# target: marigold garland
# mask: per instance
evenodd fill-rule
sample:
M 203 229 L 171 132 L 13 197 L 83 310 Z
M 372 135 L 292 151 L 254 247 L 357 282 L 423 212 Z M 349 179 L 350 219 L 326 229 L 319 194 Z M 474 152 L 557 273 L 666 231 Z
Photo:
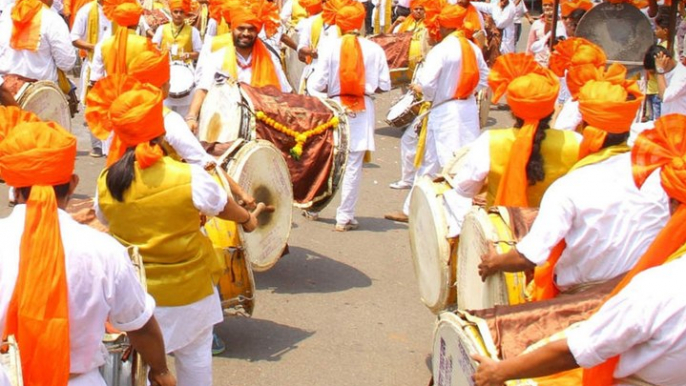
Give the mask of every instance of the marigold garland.
M 293 130 L 269 117 L 262 111 L 257 111 L 255 115 L 257 119 L 261 121 L 270 127 L 295 139 L 296 144 L 290 150 L 290 154 L 295 160 L 299 160 L 302 154 L 303 146 L 311 136 L 320 134 L 330 128 L 339 124 L 339 119 L 335 116 L 329 121 L 318 126 L 313 129 L 300 133 L 294 130 Z

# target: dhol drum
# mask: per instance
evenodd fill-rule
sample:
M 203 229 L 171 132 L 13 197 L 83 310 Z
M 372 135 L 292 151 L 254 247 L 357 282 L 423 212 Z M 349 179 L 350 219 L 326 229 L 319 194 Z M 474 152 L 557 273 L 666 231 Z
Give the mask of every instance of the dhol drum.
M 171 63 L 170 76 L 170 83 L 169 96 L 172 98 L 183 98 L 191 94 L 195 86 L 193 66 L 182 61 L 174 61 Z
M 240 89 L 234 80 L 225 78 L 221 78 L 209 89 L 202 106 L 199 119 L 199 126 L 198 137 L 200 141 L 210 143 L 230 143 L 240 138 L 246 139 L 250 137 L 250 130 L 251 116 L 249 111 L 246 107 L 243 96 Z
M 290 85 L 297 94 L 302 94 L 305 92 L 303 83 L 301 85 L 302 75 L 307 64 L 299 60 L 297 51 L 286 46 L 284 54 L 284 65 L 285 74 Z M 299 40 L 299 36 L 295 29 L 290 29 L 288 34 L 296 43 Z
M 420 100 L 413 91 L 409 91 L 393 104 L 389 110 L 385 121 L 389 126 L 397 128 L 405 128 L 418 116 L 423 100 Z
M 563 338 L 565 330 L 588 318 L 617 283 L 617 279 L 579 293 L 545 301 L 505 307 L 499 307 L 478 311 L 444 311 L 439 316 L 434 333 L 432 364 L 434 386 L 462 386 L 473 385 L 472 377 L 478 365 L 470 356 L 476 353 L 498 360 L 511 358 L 553 340 Z M 581 372 L 577 370 L 550 378 L 530 379 L 508 382 L 508 386 L 536 386 L 561 384 L 555 381 L 563 377 L 567 380 L 577 379 Z
M 415 32 L 407 32 L 395 34 L 380 34 L 369 37 L 369 40 L 376 42 L 383 48 L 386 55 L 391 77 L 391 83 L 393 88 L 404 86 L 409 84 L 413 77 L 417 64 L 420 63 L 429 51 L 428 34 L 425 28 Z
M 6 341 L 0 342 L 0 380 L 2 377 L 3 370 L 9 379 L 11 386 L 23 386 L 24 384 L 22 375 L 20 355 L 18 346 L 14 335 L 9 335 Z
M 483 129 L 487 126 L 490 112 L 492 93 L 489 87 L 488 87 L 479 91 L 477 95 L 477 107 L 479 112 L 480 128 Z
M 493 245 L 496 251 L 502 254 L 512 249 L 521 238 L 527 234 L 539 210 L 534 208 L 494 207 L 487 210 L 480 207 L 473 207 L 470 213 L 466 216 L 462 229 L 458 251 L 457 278 L 457 304 L 460 309 L 478 310 L 492 307 L 498 305 L 512 305 L 526 302 L 526 276 L 524 272 L 514 273 L 506 273 L 502 272 L 488 277 L 484 283 L 478 273 L 478 266 L 481 261 L 481 256 L 489 252 L 489 245 Z
M 271 143 L 261 140 L 244 143 L 229 150 L 220 158 L 218 163 L 227 174 L 258 202 L 262 202 L 275 208 L 273 212 L 263 211 L 258 217 L 259 227 L 252 232 L 248 233 L 243 231 L 242 227 L 238 227 L 238 233 L 245 256 L 254 271 L 264 271 L 272 267 L 281 256 L 286 246 L 291 229 L 293 193 L 288 168 L 280 151 Z
M 417 180 L 411 194 L 409 221 L 410 244 L 421 300 L 432 312 L 437 313 L 456 303 L 455 278 L 458 240 L 450 229 L 450 223 L 448 201 L 456 198 L 448 195 L 452 190 L 450 184 L 442 179 L 434 181 L 427 177 Z M 459 151 L 455 157 L 455 165 L 459 168 L 468 150 L 468 146 Z
M 20 78 L 13 75 L 6 75 L 5 80 L 6 86 L 13 95 L 18 104 L 22 109 L 33 112 L 41 119 L 45 121 L 54 121 L 67 130 L 71 132 L 71 118 L 69 102 L 56 83 L 49 81 L 44 81 L 28 82 Z

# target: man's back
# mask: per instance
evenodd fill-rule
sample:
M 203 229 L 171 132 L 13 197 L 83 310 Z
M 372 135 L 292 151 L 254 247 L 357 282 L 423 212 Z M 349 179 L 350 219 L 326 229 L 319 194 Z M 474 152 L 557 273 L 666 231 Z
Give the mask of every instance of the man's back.
M 60 231 L 65 251 L 69 304 L 70 338 L 71 361 L 70 374 L 82 374 L 95 370 L 106 361 L 102 343 L 105 322 L 107 317 L 116 328 L 125 331 L 140 329 L 150 318 L 154 308 L 154 300 L 145 294 L 137 280 L 133 267 L 124 248 L 110 236 L 75 222 L 66 212 L 59 210 Z M 27 205 L 17 205 L 10 216 L 0 221 L 0 232 L 3 236 L 3 241 L 0 245 L 0 329 L 4 329 L 9 305 L 17 278 L 19 266 L 19 253 Z

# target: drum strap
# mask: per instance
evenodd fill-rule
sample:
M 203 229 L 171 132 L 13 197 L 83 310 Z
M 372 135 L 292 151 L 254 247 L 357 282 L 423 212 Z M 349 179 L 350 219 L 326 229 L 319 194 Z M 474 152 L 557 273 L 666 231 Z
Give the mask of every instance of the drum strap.
M 260 36 L 260 39 L 264 44 L 269 51 L 277 58 L 280 58 L 280 53 L 278 52 L 269 44 L 263 39 Z

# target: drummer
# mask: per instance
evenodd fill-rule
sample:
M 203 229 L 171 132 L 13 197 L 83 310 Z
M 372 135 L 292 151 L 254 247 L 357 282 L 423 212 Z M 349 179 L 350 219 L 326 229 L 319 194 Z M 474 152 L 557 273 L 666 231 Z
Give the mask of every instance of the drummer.
M 325 97 L 325 93 L 320 93 L 309 87 L 307 81 L 316 69 L 318 61 L 318 54 L 320 50 L 329 45 L 340 36 L 340 29 L 338 26 L 329 24 L 324 21 L 322 13 L 322 0 L 300 0 L 300 4 L 308 11 L 308 18 L 301 20 L 297 27 L 299 32 L 298 53 L 300 60 L 306 62 L 307 66 L 304 68 L 300 83 L 303 92 L 306 90 L 308 95 Z
M 23 81 L 33 82 L 43 80 L 58 83 L 58 70 L 65 71 L 70 71 L 76 63 L 77 57 L 72 45 L 68 28 L 63 19 L 57 13 L 48 9 L 52 4 L 52 0 L 18 0 L 15 4 L 5 10 L 7 14 L 0 17 L 0 48 L 0 75 L 3 75 L 6 81 L 13 77 L 18 78 Z
M 191 70 L 186 73 L 191 81 L 194 75 L 193 64 L 198 58 L 202 47 L 202 41 L 199 30 L 185 22 L 190 12 L 191 8 L 191 0 L 171 0 L 169 4 L 173 20 L 157 29 L 152 39 L 152 42 L 163 48 L 167 49 L 171 54 L 171 60 L 181 62 Z M 184 116 L 187 114 L 192 98 L 193 91 L 191 90 L 187 96 L 180 98 L 176 98 L 169 96 L 165 99 L 164 105 Z
M 412 31 L 419 31 L 425 27 L 424 22 L 425 16 L 425 4 L 427 0 L 414 0 L 410 2 L 411 12 L 409 16 L 399 16 L 390 28 L 393 33 L 400 33 Z
M 420 136 L 415 166 L 420 161 L 415 179 L 424 175 L 436 175 L 452 158 L 453 152 L 474 141 L 480 133 L 477 105 L 474 94 L 487 85 L 488 69 L 480 49 L 469 39 L 474 31 L 464 22 L 467 15 L 466 9 L 458 5 L 445 5 L 437 16 L 432 9 L 427 16 L 427 20 L 437 20 L 437 22 L 427 22 L 427 27 L 435 40 L 442 40 L 427 55 L 423 66 L 417 77 L 417 83 L 409 86 L 417 95 L 423 95 L 425 100 L 432 102 L 425 133 Z M 386 219 L 403 222 L 408 221 L 410 195 L 409 193 L 402 211 L 385 214 Z
M 201 107 L 209 89 L 215 81 L 215 74 L 219 73 L 240 82 L 245 82 L 254 87 L 275 86 L 283 92 L 292 92 L 291 88 L 281 66 L 280 58 L 273 54 L 257 36 L 267 20 L 271 23 L 277 15 L 270 13 L 263 13 L 262 10 L 273 10 L 266 0 L 259 0 L 248 6 L 241 4 L 232 4 L 229 10 L 232 30 L 230 34 L 229 33 L 211 38 L 205 44 L 200 56 L 196 76 L 199 81 L 188 115 L 185 117 L 189 127 L 193 132 L 197 131 L 198 119 Z
M 16 337 L 21 354 L 23 379 L 26 385 L 105 385 L 98 369 L 107 360 L 102 353 L 103 326 L 108 319 L 118 329 L 126 331 L 133 346 L 150 366 L 149 379 L 152 384 L 172 386 L 176 384 L 167 367 L 162 336 L 153 313 L 155 305 L 153 299 L 141 288 L 126 250 L 109 235 L 76 223 L 64 210 L 79 180 L 74 173 L 77 139 L 56 124 L 41 122 L 35 115 L 15 108 L 0 107 L 0 136 L 4 139 L 0 145 L 0 173 L 9 184 L 17 187 L 17 205 L 9 216 L 0 220 L 0 228 L 3 238 L 0 251 L 0 330 Z M 11 385 L 0 365 L 0 385 Z
M 124 79 L 125 75 L 115 75 L 99 81 L 90 93 L 111 103 L 109 122 L 125 147 L 120 159 L 103 172 L 98 179 L 96 212 L 103 223 L 109 225 L 110 232 L 125 245 L 138 245 L 146 270 L 148 291 L 156 301 L 155 315 L 161 327 L 167 352 L 175 357 L 179 385 L 212 385 L 211 345 L 213 325 L 223 320 L 218 294 L 212 282 L 213 266 L 217 258 L 211 242 L 201 231 L 199 213 L 238 222 L 248 233 L 256 228 L 260 205 L 253 214 L 241 207 L 220 187 L 208 173 L 198 166 L 174 161 L 164 156 L 159 144 L 164 134 L 162 92 L 155 87 Z
M 463 167 L 459 169 L 453 180 L 453 187 L 457 194 L 454 207 L 463 211 L 455 214 L 460 225 L 472 205 L 472 198 L 480 192 L 485 181 L 487 181 L 487 206 L 497 205 L 521 207 L 539 207 L 545 191 L 553 182 L 565 174 L 577 162 L 581 135 L 569 131 L 549 130 L 549 123 L 554 110 L 560 83 L 554 73 L 535 63 L 533 56 L 521 53 L 499 56 L 489 74 L 489 85 L 494 92 L 492 102 L 496 103 L 504 93 L 516 120 L 515 129 L 490 130 L 484 132 L 471 144 Z
M 529 232 L 510 252 L 501 255 L 492 250 L 482 257 L 479 273 L 483 279 L 500 271 L 514 272 L 535 269 L 533 300 L 551 299 L 561 292 L 578 290 L 586 286 L 606 281 L 623 274 L 633 267 L 665 223 L 668 216 L 667 198 L 660 187 L 657 173 L 649 178 L 640 190 L 636 188 L 632 176 L 631 156 L 626 142 L 632 122 L 643 100 L 643 96 L 634 81 L 625 80 L 621 76 L 611 79 L 615 83 L 605 80 L 590 80 L 580 90 L 578 98 L 583 120 L 586 124 L 578 162 L 569 173 L 552 184 L 543 197 L 538 215 Z M 641 218 L 640 227 L 635 226 L 633 220 Z
M 585 383 L 597 386 L 624 385 L 650 385 L 677 386 L 686 384 L 686 371 L 683 364 L 686 359 L 686 299 L 683 295 L 683 278 L 686 273 L 686 260 L 683 256 L 686 245 L 683 225 L 686 220 L 686 176 L 683 160 L 686 156 L 683 139 L 686 134 L 686 116 L 673 114 L 657 120 L 656 129 L 640 134 L 632 151 L 634 178 L 640 186 L 656 169 L 661 168 L 660 175 L 661 184 L 672 202 L 673 215 L 635 267 L 613 291 L 610 298 L 592 317 L 575 328 L 568 330 L 566 339 L 558 340 L 530 353 L 496 362 L 478 355 L 474 357 L 480 364 L 474 377 L 477 386 L 502 386 L 506 380 L 545 376 L 583 366 Z

